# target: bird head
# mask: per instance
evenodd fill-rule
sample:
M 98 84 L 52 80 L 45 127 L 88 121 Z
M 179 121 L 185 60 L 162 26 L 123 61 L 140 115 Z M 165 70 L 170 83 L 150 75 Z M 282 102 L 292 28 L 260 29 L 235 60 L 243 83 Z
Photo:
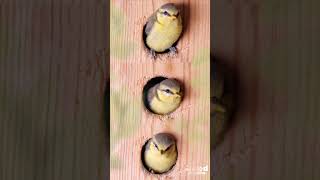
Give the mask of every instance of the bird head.
M 172 135 L 165 133 L 160 133 L 158 134 L 157 134 L 152 138 L 151 143 L 153 150 L 160 152 L 160 154 L 170 154 L 171 151 L 175 150 L 175 145 L 176 143 L 174 137 Z
M 179 11 L 176 6 L 172 3 L 168 3 L 160 7 L 157 12 L 157 17 L 158 21 L 162 24 L 168 24 L 179 19 L 180 18 L 180 14 Z
M 163 80 L 159 85 L 157 89 L 157 94 L 160 100 L 166 103 L 172 103 L 170 104 L 180 103 L 181 99 L 183 95 L 179 82 L 173 79 L 165 79 L 167 80 Z

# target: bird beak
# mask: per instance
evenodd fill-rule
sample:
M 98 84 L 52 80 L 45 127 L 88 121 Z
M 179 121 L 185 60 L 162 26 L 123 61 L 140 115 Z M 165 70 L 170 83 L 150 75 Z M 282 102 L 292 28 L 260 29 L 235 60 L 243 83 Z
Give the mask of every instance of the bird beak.
M 177 20 L 177 16 L 173 15 L 172 14 L 171 19 L 175 20 L 176 18 Z

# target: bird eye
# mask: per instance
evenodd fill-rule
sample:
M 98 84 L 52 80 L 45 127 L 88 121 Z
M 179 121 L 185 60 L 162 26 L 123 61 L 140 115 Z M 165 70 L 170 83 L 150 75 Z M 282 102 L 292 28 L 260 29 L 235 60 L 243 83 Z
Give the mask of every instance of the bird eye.
M 167 151 L 174 145 L 171 145 L 169 146 L 164 150 Z
M 166 11 L 165 11 L 162 13 L 166 16 L 170 16 L 170 14 Z
M 155 147 L 159 150 L 159 149 L 156 143 L 154 143 Z
M 171 94 L 171 91 L 168 89 L 164 90 L 166 93 Z

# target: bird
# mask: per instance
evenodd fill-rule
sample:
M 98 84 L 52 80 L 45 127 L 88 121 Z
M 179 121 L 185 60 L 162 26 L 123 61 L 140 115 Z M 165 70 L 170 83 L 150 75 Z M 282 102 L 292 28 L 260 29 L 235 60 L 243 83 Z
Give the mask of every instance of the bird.
M 169 114 L 179 107 L 183 97 L 183 91 L 181 87 L 181 85 L 177 80 L 170 78 L 163 80 L 159 83 L 150 88 L 147 92 L 147 101 L 149 109 L 154 113 L 161 115 Z
M 176 54 L 177 50 L 173 45 L 177 42 L 182 33 L 183 28 L 181 15 L 179 9 L 172 3 L 168 3 L 163 5 L 150 16 L 147 21 L 144 32 L 146 37 L 145 42 L 147 46 L 151 51 L 152 56 L 155 57 L 155 54 L 164 52 L 168 50 L 168 48 L 171 53 Z
M 214 136 L 211 140 L 213 144 L 214 147 L 218 147 L 216 146 L 222 141 L 223 137 L 224 134 L 227 129 L 227 128 L 230 123 L 230 119 L 233 111 L 234 105 L 234 99 L 233 95 L 232 88 L 228 87 L 227 89 L 226 76 L 225 78 L 226 74 L 224 67 L 220 64 L 214 61 L 212 64 L 213 67 L 211 67 L 212 71 L 213 78 L 211 78 L 211 83 L 213 86 L 213 88 L 211 88 L 210 109 L 210 114 L 213 124 L 213 132 Z
M 144 162 L 146 167 L 150 172 L 159 174 L 162 173 L 168 172 L 175 164 L 177 160 L 178 154 L 176 143 L 174 136 L 168 133 L 159 133 L 155 135 L 147 142 L 143 156 Z

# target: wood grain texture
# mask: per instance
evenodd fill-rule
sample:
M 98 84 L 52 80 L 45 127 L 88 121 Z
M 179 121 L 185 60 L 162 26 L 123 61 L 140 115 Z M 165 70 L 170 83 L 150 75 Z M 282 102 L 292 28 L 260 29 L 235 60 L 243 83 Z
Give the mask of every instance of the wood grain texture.
M 176 3 L 181 10 L 185 26 L 184 33 L 177 46 L 179 53 L 175 58 L 162 55 L 155 61 L 149 57 L 142 40 L 142 29 L 147 19 L 155 10 L 168 1 L 157 0 L 149 1 L 135 0 L 131 1 L 113 0 L 111 4 L 111 36 L 110 53 L 111 67 L 110 78 L 111 92 L 110 96 L 111 100 L 111 130 L 110 137 L 111 179 L 210 179 L 210 153 L 210 74 L 209 70 L 210 56 L 210 0 L 196 1 L 189 1 L 183 0 L 169 1 Z M 185 97 L 180 107 L 173 113 L 165 117 L 154 115 L 145 110 L 142 101 L 142 89 L 146 82 L 156 76 L 162 76 L 176 78 L 185 84 Z M 166 174 L 157 176 L 148 172 L 143 168 L 140 155 L 143 144 L 155 134 L 160 132 L 168 132 L 174 134 L 177 139 L 178 151 L 178 160 L 173 170 Z M 208 172 L 199 172 L 200 167 L 208 166 Z
M 104 86 L 106 65 L 106 57 L 105 53 L 107 28 L 106 24 L 107 14 L 106 4 L 101 1 L 47 1 L 24 3 L 13 1 L 1 1 L 0 6 L 0 180 L 40 180 L 103 179 L 107 178 L 106 169 L 106 141 L 105 124 L 103 116 Z
M 212 50 L 216 59 L 230 67 L 236 78 L 234 82 L 237 86 L 238 108 L 231 128 L 227 134 L 224 142 L 213 154 L 213 179 L 226 180 L 296 180 L 301 179 L 316 180 L 320 179 L 320 135 L 319 131 L 320 125 L 320 117 L 319 106 L 320 98 L 319 71 L 320 65 L 319 56 L 320 38 L 319 34 L 320 22 L 314 17 L 319 17 L 319 1 L 304 1 L 298 0 L 288 1 L 264 0 L 260 1 L 250 0 L 235 0 L 233 1 L 214 1 L 212 8 L 213 17 L 212 36 Z
M 103 111 L 104 85 L 107 72 L 104 49 L 107 38 L 108 12 L 104 1 L 36 1 L 24 3 L 8 0 L 0 0 L 0 180 L 38 180 L 103 179 L 108 178 Z M 271 0 L 230 0 L 226 1 L 212 1 L 211 12 L 213 16 L 211 48 L 215 58 L 230 67 L 236 78 L 238 101 L 238 107 L 232 127 L 226 135 L 225 140 L 213 154 L 213 179 L 226 180 L 294 180 L 299 179 L 316 180 L 320 179 L 320 146 L 319 81 L 319 67 L 320 29 L 318 1 L 286 0 L 281 1 Z M 163 73 L 182 79 L 191 88 L 190 73 L 204 68 L 193 68 L 191 55 L 196 53 L 194 46 L 207 48 L 206 39 L 199 40 L 198 36 L 209 38 L 209 27 L 197 27 L 205 21 L 199 11 L 202 1 L 183 1 L 183 9 L 187 23 L 187 35 L 178 43 L 178 48 L 183 51 L 178 58 L 171 59 L 169 65 L 164 58 L 156 63 L 149 62 L 141 48 L 140 38 L 141 24 L 162 2 L 161 1 L 139 1 L 143 3 L 141 12 L 130 13 L 133 1 L 114 1 L 116 6 L 125 10 L 127 19 L 124 23 L 129 30 L 134 29 L 134 35 L 125 33 L 123 42 L 129 39 L 138 45 L 120 44 L 118 50 L 111 52 L 115 63 L 112 67 L 121 75 L 128 73 L 134 81 L 120 81 L 127 87 L 138 90 L 135 84 L 141 87 L 149 78 Z M 180 134 L 179 138 L 191 139 L 190 129 L 208 133 L 207 129 L 188 122 L 193 112 L 179 116 L 186 119 L 187 128 L 180 120 L 172 120 L 179 125 L 158 124 L 158 118 L 146 113 L 142 108 L 139 91 L 133 91 L 125 95 L 121 95 L 119 101 L 128 103 L 129 96 L 136 98 L 128 106 L 137 108 L 125 112 L 122 116 L 135 117 L 139 121 L 126 120 L 120 128 L 134 128 L 130 123 L 145 129 L 133 129 L 133 133 L 126 135 L 138 139 L 136 149 L 153 133 L 164 129 Z M 145 172 L 132 170 L 131 159 L 125 159 L 124 163 L 118 163 L 111 153 L 112 176 L 119 179 L 142 178 L 151 179 Z M 195 166 L 204 165 L 200 159 L 208 158 L 205 152 L 197 156 L 187 156 L 196 150 L 191 144 L 180 142 L 180 148 L 187 153 L 179 163 L 184 165 L 191 161 Z M 127 154 L 134 152 L 126 142 L 132 142 L 121 135 L 113 136 L 111 131 L 111 139 L 124 146 Z M 190 99 L 185 101 L 180 111 L 188 110 L 188 102 L 192 102 L 192 91 L 188 92 Z M 198 179 L 202 176 L 189 175 L 188 179 Z M 129 15 L 133 15 L 135 21 L 128 22 Z M 188 71 L 176 67 L 175 63 L 180 64 Z M 199 149 L 204 152 L 203 144 L 197 144 Z M 136 74 L 134 68 L 141 69 L 141 74 Z M 130 53 L 122 53 L 127 48 Z M 138 28 L 132 28 L 133 22 Z M 177 166 L 174 172 L 180 170 Z M 201 133 L 200 138 L 206 137 Z M 137 62 L 144 62 L 140 66 Z M 135 111 L 141 114 L 135 115 Z M 127 54 L 131 57 L 122 56 Z

